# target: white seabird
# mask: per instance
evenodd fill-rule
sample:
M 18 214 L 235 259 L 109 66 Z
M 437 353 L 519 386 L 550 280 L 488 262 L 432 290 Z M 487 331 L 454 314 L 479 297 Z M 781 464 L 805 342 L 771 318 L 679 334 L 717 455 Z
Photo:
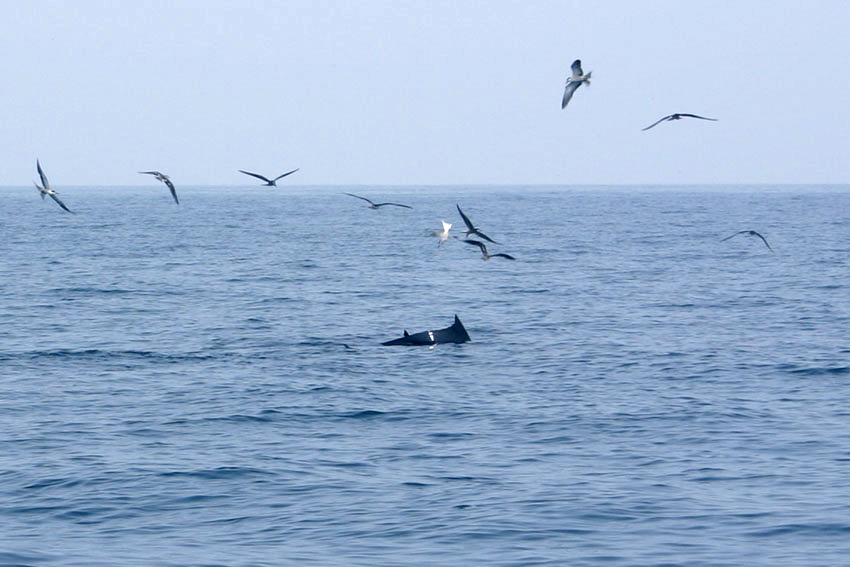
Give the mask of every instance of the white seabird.
M 439 237 L 438 246 L 443 244 L 450 237 L 449 232 L 453 224 L 441 220 L 442 226 L 442 231 L 435 230 L 431 232 L 432 235 Z
M 571 99 L 576 89 L 583 84 L 590 85 L 592 71 L 584 75 L 581 64 L 581 60 L 577 59 L 571 64 L 572 75 L 567 79 L 563 96 L 561 108 L 565 108 Z
M 41 167 L 38 158 L 37 160 L 37 170 L 41 179 L 42 185 L 34 182 L 35 187 L 39 190 L 42 199 L 49 195 L 63 210 L 73 214 L 71 210 L 61 201 L 56 191 L 50 188 L 49 182 Z

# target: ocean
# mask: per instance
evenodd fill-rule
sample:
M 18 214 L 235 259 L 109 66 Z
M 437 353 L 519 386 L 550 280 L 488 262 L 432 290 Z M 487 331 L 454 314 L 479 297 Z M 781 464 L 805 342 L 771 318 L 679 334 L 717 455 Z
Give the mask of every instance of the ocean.
M 70 215 L 28 186 L 0 189 L 0 566 L 411 566 L 757 566 L 846 565 L 850 554 L 850 186 L 636 186 L 554 187 L 494 186 L 177 187 L 181 204 L 176 206 L 164 185 L 143 187 L 58 187 Z M 479 250 L 453 238 L 441 245 L 431 233 L 444 220 L 462 237 L 457 205 L 494 241 L 487 249 L 516 257 L 482 260 Z M 420 347 L 379 345 L 404 333 L 449 327 L 457 313 L 472 341 Z M 343 192 L 412 206 L 373 209 Z M 741 230 L 757 230 L 772 246 L 746 233 L 725 239 Z

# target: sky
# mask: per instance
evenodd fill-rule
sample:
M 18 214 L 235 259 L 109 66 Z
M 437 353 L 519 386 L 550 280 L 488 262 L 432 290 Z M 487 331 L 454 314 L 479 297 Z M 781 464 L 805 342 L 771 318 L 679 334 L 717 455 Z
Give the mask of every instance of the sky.
M 39 158 L 53 185 L 149 185 L 157 182 L 136 172 L 154 169 L 168 174 L 179 185 L 252 185 L 239 169 L 275 176 L 298 167 L 281 185 L 629 184 L 850 183 L 850 64 L 850 5 L 843 1 L 555 1 L 489 0 L 235 1 L 211 0 L 93 1 L 0 0 L 0 60 L 2 129 L 0 133 L 0 186 L 31 185 Z M 591 87 L 580 87 L 565 110 L 559 106 L 573 59 L 594 75 Z M 640 131 L 659 118 L 675 112 L 696 113 L 719 121 L 679 120 Z

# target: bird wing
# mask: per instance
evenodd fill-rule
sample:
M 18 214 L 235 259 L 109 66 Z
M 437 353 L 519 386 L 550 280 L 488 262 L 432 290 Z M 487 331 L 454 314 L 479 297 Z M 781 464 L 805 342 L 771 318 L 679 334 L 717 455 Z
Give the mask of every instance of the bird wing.
M 344 193 L 344 194 L 363 200 L 371 204 L 372 205 L 376 205 L 369 199 L 364 197 L 349 193 Z
M 658 120 L 652 124 L 642 129 L 642 131 L 645 131 L 650 129 L 662 122 L 668 120 L 672 117 L 672 115 L 668 115 Z
M 499 244 L 498 242 L 492 239 L 477 229 L 475 229 L 474 233 L 483 239 L 495 244 Z
M 179 201 L 177 195 L 176 189 L 172 181 L 167 176 L 163 176 L 163 182 L 166 184 L 170 191 L 172 196 L 177 204 L 179 205 Z
M 271 180 L 262 175 L 242 170 L 237 170 L 245 174 L 260 179 L 268 183 L 271 183 Z
M 463 242 L 468 243 L 468 244 L 478 246 L 482 252 L 482 253 L 487 254 L 487 252 L 486 245 L 482 242 L 475 240 L 468 239 L 464 239 Z
M 378 207 L 385 206 L 393 206 L 402 207 L 410 209 L 412 209 L 412 207 L 407 205 L 395 203 L 388 202 L 386 203 L 381 203 L 374 205 Z
M 576 59 L 571 65 L 572 77 L 580 77 L 583 73 L 580 59 Z
M 679 113 L 680 118 L 681 117 L 690 117 L 705 120 L 713 121 L 717 121 L 717 119 L 709 118 L 693 114 L 685 113 Z
M 565 88 L 562 100 L 561 109 L 565 108 L 571 99 L 575 91 L 581 83 L 579 82 L 568 79 Z
M 474 226 L 470 220 L 463 212 L 460 208 L 459 205 L 456 205 L 457 209 L 465 224 L 470 231 L 474 231 L 476 230 Z
M 42 187 L 35 182 L 33 182 L 35 187 L 36 187 L 39 192 L 42 199 L 44 200 L 47 194 L 47 191 Z
M 51 192 L 50 195 L 56 202 L 61 208 L 70 213 L 72 213 L 73 212 L 69 209 L 67 207 L 60 199 L 56 194 Z
M 491 257 L 502 257 L 509 260 L 514 260 L 516 259 L 512 256 L 508 254 L 502 253 L 499 253 L 491 255 Z
M 40 163 L 38 159 L 37 161 L 37 170 L 39 174 L 42 184 L 43 188 L 49 190 L 50 188 L 49 182 L 47 178 L 40 165 Z
M 297 168 L 293 170 L 286 173 L 282 174 L 274 179 L 273 181 L 276 181 L 293 173 L 297 171 L 298 171 L 299 168 Z M 242 173 L 246 173 L 248 172 L 244 172 Z
M 744 230 L 743 231 L 739 231 L 721 240 L 721 242 L 724 241 L 728 240 L 740 234 L 743 234 L 748 232 L 750 231 Z
M 760 234 L 758 232 L 752 231 L 752 234 L 759 237 L 764 243 L 766 245 L 768 249 L 772 250 L 771 246 L 769 244 L 765 238 Z

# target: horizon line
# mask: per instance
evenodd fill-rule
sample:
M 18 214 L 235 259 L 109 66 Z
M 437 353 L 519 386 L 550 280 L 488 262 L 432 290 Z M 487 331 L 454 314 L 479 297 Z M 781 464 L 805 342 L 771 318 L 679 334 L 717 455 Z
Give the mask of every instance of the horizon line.
M 608 187 L 612 186 L 633 187 L 637 186 L 664 187 L 703 186 L 711 187 L 726 186 L 849 186 L 850 182 L 819 182 L 815 181 L 799 182 L 750 182 L 626 182 L 604 183 L 529 183 L 525 182 L 509 183 L 488 183 L 484 182 L 466 183 L 461 182 L 449 183 L 333 183 L 288 184 L 279 186 L 275 189 L 325 187 L 404 187 L 408 188 L 425 187 L 579 187 Z M 118 187 L 150 187 L 156 185 L 151 183 L 115 184 L 103 184 L 95 185 L 74 183 L 55 185 L 59 187 L 90 187 L 95 188 Z M 183 182 L 179 184 L 184 187 L 209 188 L 263 188 L 263 185 L 232 184 L 203 184 Z M 29 185 L 0 184 L 0 188 L 13 188 L 30 187 Z

